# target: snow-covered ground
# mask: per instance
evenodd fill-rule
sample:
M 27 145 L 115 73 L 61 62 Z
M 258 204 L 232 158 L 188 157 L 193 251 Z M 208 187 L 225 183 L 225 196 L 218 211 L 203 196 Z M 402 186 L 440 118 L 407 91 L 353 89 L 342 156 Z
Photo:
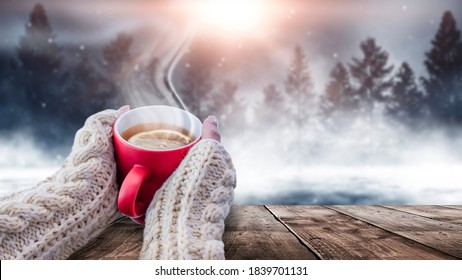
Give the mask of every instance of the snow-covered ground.
M 462 204 L 462 165 L 418 165 L 396 166 L 318 166 L 299 168 L 286 168 L 278 171 L 255 173 L 238 172 L 238 187 L 235 194 L 235 202 L 239 204 L 371 204 Z
M 43 180 L 52 175 L 58 168 L 50 166 L 51 167 L 29 167 L 23 168 L 0 168 L 0 195 L 9 193 L 15 191 L 32 187 L 42 180 Z
M 425 136 L 406 134 L 402 131 L 387 134 L 371 133 L 371 129 L 367 128 L 352 135 L 335 135 L 329 138 L 334 140 L 323 146 L 311 145 L 318 149 L 318 153 L 309 158 L 305 163 L 298 165 L 291 161 L 294 149 L 280 149 L 279 141 L 274 141 L 270 133 L 265 137 L 257 134 L 239 135 L 239 139 L 225 139 L 224 144 L 231 155 L 237 172 L 237 187 L 235 191 L 235 204 L 462 204 L 462 151 L 455 148 L 462 146 L 462 136 L 458 135 L 450 137 L 441 133 L 433 133 Z M 51 175 L 62 163 L 65 156 L 52 155 L 47 151 L 37 149 L 33 143 L 18 135 L 13 139 L 0 141 L 0 195 L 23 188 L 31 187 Z M 372 139 L 366 144 L 360 143 L 367 136 Z M 404 136 L 406 141 L 389 141 Z M 321 134 L 312 133 L 322 139 L 329 139 Z M 369 152 L 366 157 L 361 153 L 365 151 Z
M 238 166 L 238 185 L 235 191 L 235 204 L 242 204 L 462 204 L 462 165 L 442 166 L 420 166 L 383 166 L 363 167 L 341 166 L 323 166 L 283 169 L 278 172 L 259 173 L 257 168 L 252 172 L 239 172 Z M 0 194 L 5 194 L 13 191 L 31 187 L 35 185 L 40 181 L 53 174 L 57 167 L 30 167 L 26 168 L 0 168 Z

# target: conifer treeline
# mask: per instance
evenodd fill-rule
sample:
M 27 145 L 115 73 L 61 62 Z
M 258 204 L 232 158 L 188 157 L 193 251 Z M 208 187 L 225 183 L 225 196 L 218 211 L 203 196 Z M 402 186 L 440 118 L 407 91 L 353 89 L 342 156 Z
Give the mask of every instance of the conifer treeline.
M 232 134 L 248 126 L 246 115 L 248 110 L 254 109 L 256 126 L 276 125 L 279 121 L 294 127 L 299 139 L 305 127 L 321 126 L 332 129 L 356 116 L 367 117 L 379 112 L 407 125 L 416 126 L 431 122 L 446 125 L 462 125 L 462 41 L 454 18 L 450 12 L 445 12 L 436 35 L 431 43 L 432 47 L 426 54 L 424 64 L 429 76 L 417 78 L 408 63 L 404 62 L 398 67 L 389 64 L 387 51 L 383 50 L 372 37 L 360 43 L 361 55 L 346 62 L 338 62 L 331 70 L 329 80 L 323 93 L 319 94 L 315 92 L 308 59 L 301 46 L 296 46 L 285 78 L 271 83 L 264 87 L 262 103 L 250 109 L 243 100 L 238 98 L 238 83 L 225 79 L 210 61 L 202 58 L 210 56 L 209 50 L 198 41 L 193 45 L 185 58 L 186 65 L 179 77 L 179 89 L 186 104 L 192 112 L 202 118 L 209 114 L 218 115 L 225 133 Z M 0 55 L 0 132 L 11 132 L 18 128 L 27 128 L 38 141 L 49 145 L 70 142 L 76 130 L 90 114 L 106 108 L 115 108 L 127 102 L 120 92 L 121 82 L 127 71 L 131 71 L 135 57 L 130 51 L 135 38 L 122 32 L 100 49 L 89 49 L 85 45 L 60 47 L 56 42 L 56 38 L 42 5 L 38 4 L 34 8 L 25 27 L 25 34 L 21 37 L 13 59 Z M 148 65 L 157 65 L 157 59 Z
M 354 58 L 346 64 L 339 62 L 331 69 L 329 81 L 315 107 L 312 102 L 312 83 L 308 70 L 308 63 L 299 47 L 295 48 L 292 63 L 285 81 L 285 94 L 280 93 L 272 83 L 263 90 L 264 96 L 262 111 L 266 107 L 277 111 L 289 104 L 296 102 L 295 108 L 303 108 L 305 115 L 296 121 L 307 123 L 309 111 L 314 114 L 319 113 L 320 119 L 327 123 L 332 118 L 337 120 L 355 116 L 368 117 L 375 111 L 380 111 L 394 119 L 411 126 L 435 124 L 446 126 L 462 125 L 462 41 L 454 19 L 451 13 L 447 10 L 444 14 L 435 38 L 431 41 L 432 47 L 425 55 L 424 64 L 429 76 L 417 78 L 407 62 L 403 62 L 397 69 L 388 62 L 388 53 L 379 46 L 373 38 L 368 38 L 359 45 L 363 56 Z M 294 98 L 292 87 L 303 88 L 302 93 L 304 98 Z M 278 113 L 284 114 L 285 110 Z
M 404 61 L 397 67 L 389 63 L 389 53 L 377 44 L 375 38 L 368 38 L 360 43 L 361 56 L 346 62 L 338 62 L 331 70 L 328 83 L 322 93 L 315 92 L 308 59 L 301 46 L 295 46 L 286 77 L 272 82 L 263 88 L 263 101 L 255 107 L 255 122 L 253 127 L 274 126 L 278 124 L 291 125 L 301 139 L 301 131 L 308 127 L 321 126 L 331 129 L 341 126 L 357 117 L 370 120 L 374 114 L 383 114 L 393 120 L 413 128 L 436 125 L 445 126 L 462 126 L 462 41 L 454 17 L 448 10 L 444 14 L 437 32 L 431 43 L 432 47 L 425 55 L 424 65 L 428 73 L 427 77 L 416 77 L 410 65 Z M 233 132 L 253 125 L 246 122 L 242 117 L 248 109 L 237 96 L 237 85 L 227 90 L 214 89 L 213 80 L 220 80 L 217 74 L 210 70 L 211 66 L 203 61 L 201 53 L 208 52 L 204 44 L 192 48 L 188 56 L 188 68 L 185 75 L 186 81 L 184 91 L 193 112 L 202 117 L 210 113 L 218 114 L 224 120 L 232 120 Z M 227 113 L 220 109 L 227 105 Z M 226 99 L 218 98 L 228 95 Z M 227 126 L 223 126 L 226 132 Z
M 6 56 L 0 56 L 0 131 L 2 136 L 6 137 L 11 132 L 19 131 L 29 133 L 32 138 L 45 147 L 69 147 L 76 130 L 83 125 L 84 120 L 90 115 L 98 111 L 109 108 L 117 108 L 125 102 L 120 94 L 119 87 L 123 69 L 132 62 L 133 57 L 129 50 L 134 39 L 129 35 L 122 33 L 100 50 L 88 49 L 86 45 L 59 46 L 56 41 L 56 36 L 49 22 L 43 5 L 37 4 L 33 9 L 25 26 L 25 34 L 21 36 L 13 58 Z

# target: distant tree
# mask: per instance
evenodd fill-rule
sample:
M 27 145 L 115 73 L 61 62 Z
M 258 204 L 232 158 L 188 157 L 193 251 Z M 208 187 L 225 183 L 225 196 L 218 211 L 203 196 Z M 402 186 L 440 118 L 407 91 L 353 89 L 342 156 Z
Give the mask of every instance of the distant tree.
M 349 74 L 347 70 L 343 64 L 339 62 L 335 66 L 330 73 L 330 79 L 328 85 L 326 86 L 325 93 L 322 98 L 322 102 L 321 103 L 323 115 L 326 117 L 339 116 L 346 112 L 350 112 L 356 110 L 357 105 L 358 101 L 355 97 L 351 84 Z
M 10 128 L 10 124 L 12 117 L 13 119 L 12 112 L 12 108 L 13 109 L 11 105 L 13 92 L 12 91 L 10 85 L 9 62 L 9 57 L 0 51 L 0 131 L 4 129 Z
M 7 77 L 7 73 L 9 66 L 9 59 L 7 55 L 6 55 L 2 52 L 0 52 L 0 81 L 4 81 Z
M 294 52 L 291 65 L 290 67 L 284 84 L 287 95 L 290 99 L 292 106 L 292 114 L 297 126 L 301 128 L 306 123 L 310 115 L 312 115 L 315 109 L 314 104 L 314 95 L 312 82 L 305 56 L 300 46 L 295 46 Z
M 242 130 L 246 125 L 246 119 L 245 112 L 246 108 L 242 100 L 239 100 L 236 95 L 238 88 L 237 83 L 230 81 L 225 81 L 214 94 L 210 99 L 211 101 L 209 109 L 210 113 L 214 114 L 218 117 L 220 124 L 221 129 L 224 135 L 231 135 L 237 132 Z
M 362 58 L 353 58 L 352 62 L 349 65 L 350 71 L 354 84 L 355 94 L 360 102 L 361 107 L 370 113 L 373 108 L 375 103 L 384 101 L 387 91 L 392 87 L 392 82 L 390 75 L 393 69 L 393 66 L 388 66 L 388 53 L 378 46 L 373 38 L 367 38 L 365 41 L 361 42 L 360 46 L 363 56 Z
M 105 46 L 103 48 L 104 64 L 112 73 L 116 74 L 120 74 L 123 70 L 127 63 L 131 61 L 132 55 L 130 52 L 131 47 L 133 42 L 133 38 L 129 35 L 125 33 L 119 33 L 115 39 Z
M 100 73 L 95 65 L 90 61 L 95 61 L 88 55 L 84 54 L 72 70 L 69 78 L 70 82 L 70 86 L 68 88 L 68 93 L 62 100 L 68 115 L 68 124 L 72 129 L 76 129 L 83 124 L 84 121 L 87 117 L 96 112 L 108 108 L 114 108 L 111 103 L 113 98 L 111 90 L 111 83 Z
M 55 99 L 62 97 L 62 93 L 59 88 L 61 76 L 60 69 L 62 62 L 62 56 L 61 51 L 55 41 L 56 37 L 49 22 L 44 7 L 40 4 L 36 4 L 30 15 L 29 20 L 25 27 L 26 34 L 21 36 L 19 46 L 16 51 L 17 55 L 17 64 L 15 67 L 14 83 L 17 89 L 22 89 L 20 101 L 27 111 L 36 115 L 35 117 L 46 114 L 46 112 L 55 109 L 54 107 L 59 107 Z
M 11 84 L 15 93 L 10 103 L 17 117 L 11 119 L 14 128 L 29 128 L 39 144 L 53 146 L 59 143 L 66 143 L 73 136 L 62 132 L 61 127 L 66 123 L 62 101 L 66 94 L 65 90 L 66 74 L 62 66 L 63 62 L 61 50 L 56 42 L 56 37 L 49 22 L 43 5 L 37 4 L 33 9 L 25 26 L 25 34 L 20 37 L 19 45 L 16 50 L 16 58 L 11 66 Z
M 103 58 L 104 56 L 103 64 L 105 71 L 106 78 L 112 82 L 113 91 L 115 95 L 113 99 L 116 106 L 124 105 L 126 101 L 121 88 L 123 80 L 128 71 L 133 71 L 132 64 L 134 57 L 130 51 L 133 41 L 133 37 L 125 33 L 119 33 L 116 38 L 103 47 Z
M 213 58 L 210 57 L 209 52 L 210 46 L 207 40 L 200 37 L 197 37 L 186 56 L 183 71 L 181 78 L 180 85 L 178 89 L 181 96 L 189 111 L 197 116 L 201 119 L 204 119 L 209 113 L 209 104 L 208 100 L 214 90 L 213 67 Z
M 424 115 L 426 110 L 425 97 L 421 91 L 417 87 L 414 73 L 410 66 L 405 62 L 403 62 L 395 76 L 392 88 L 392 93 L 388 101 L 387 111 L 393 116 L 404 121 L 415 121 L 421 119 Z
M 296 156 L 296 160 L 299 164 L 304 157 L 302 153 L 303 151 L 302 146 L 303 136 L 309 123 L 315 121 L 317 114 L 317 107 L 315 103 L 315 96 L 312 82 L 305 56 L 300 46 L 297 45 L 294 50 L 292 61 L 285 81 L 284 82 L 285 90 L 287 94 L 289 103 L 287 114 L 288 118 L 288 123 L 292 122 L 295 126 L 296 134 L 295 150 Z
M 428 102 L 432 115 L 440 121 L 446 122 L 450 124 L 462 124 L 462 44 L 460 31 L 457 29 L 456 22 L 451 12 L 445 11 L 438 30 L 434 38 L 431 42 L 432 46 L 431 50 L 425 54 L 426 56 L 425 65 L 428 73 L 428 77 L 422 77 L 421 80 L 428 96 Z
M 0 106 L 4 104 L 6 104 L 5 103 L 7 99 L 6 84 L 7 83 L 9 79 L 8 74 L 9 67 L 8 63 L 9 59 L 8 58 L 5 54 L 0 51 Z
M 263 98 L 262 103 L 257 110 L 258 112 L 259 127 L 266 129 L 267 125 L 273 126 L 283 121 L 287 112 L 287 105 L 286 98 L 277 88 L 275 84 L 272 83 L 263 88 Z

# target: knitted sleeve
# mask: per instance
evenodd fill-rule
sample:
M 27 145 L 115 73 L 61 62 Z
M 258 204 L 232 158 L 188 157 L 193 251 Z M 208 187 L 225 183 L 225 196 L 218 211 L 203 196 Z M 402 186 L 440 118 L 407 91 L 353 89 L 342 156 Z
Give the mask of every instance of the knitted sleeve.
M 76 133 L 75 140 L 71 152 L 60 169 L 53 175 L 33 188 L 4 197 L 0 197 L 0 259 L 65 259 L 78 249 L 83 246 L 92 238 L 96 237 L 110 222 L 117 212 L 117 196 L 118 190 L 115 178 L 116 174 L 116 167 L 113 154 L 112 135 L 112 126 L 118 115 L 116 110 L 107 110 L 89 117 L 82 128 Z
M 230 156 L 219 142 L 212 140 L 200 140 L 190 151 L 179 167 L 157 192 L 147 211 L 143 244 L 140 256 L 141 259 L 224 259 L 224 246 L 222 240 L 222 236 L 224 229 L 224 221 L 229 211 L 234 195 L 234 189 L 236 185 L 236 174 Z

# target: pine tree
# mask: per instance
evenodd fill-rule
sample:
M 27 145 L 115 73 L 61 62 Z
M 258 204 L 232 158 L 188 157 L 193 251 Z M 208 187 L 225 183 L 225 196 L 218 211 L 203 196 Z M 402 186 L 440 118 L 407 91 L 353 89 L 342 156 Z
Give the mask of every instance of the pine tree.
M 426 59 L 424 63 L 428 72 L 428 77 L 422 77 L 421 80 L 428 96 L 428 103 L 432 114 L 437 120 L 446 122 L 452 124 L 462 124 L 462 44 L 460 31 L 457 29 L 456 22 L 451 12 L 447 11 L 444 14 L 438 30 L 433 40 L 431 41 L 432 49 L 426 53 Z
M 54 147 L 59 144 L 66 143 L 71 139 L 73 135 L 68 135 L 61 130 L 62 126 L 66 123 L 66 112 L 61 100 L 66 96 L 65 86 L 66 82 L 66 74 L 62 66 L 63 60 L 60 47 L 56 44 L 56 37 L 49 22 L 45 9 L 42 4 L 36 4 L 33 9 L 25 26 L 25 34 L 20 37 L 19 45 L 16 49 L 16 57 L 11 66 L 11 84 L 14 89 L 15 94 L 11 103 L 16 112 L 17 118 L 12 118 L 13 128 L 29 129 L 37 144 Z
M 202 120 L 210 114 L 208 106 L 209 106 L 208 100 L 214 90 L 213 77 L 213 63 L 209 55 L 209 43 L 200 37 L 197 37 L 186 56 L 182 75 L 179 90 L 180 94 L 189 111 L 197 116 Z
M 422 118 L 424 115 L 426 110 L 425 105 L 425 98 L 422 92 L 418 88 L 415 81 L 415 76 L 413 71 L 409 65 L 404 61 L 398 70 L 398 71 L 395 77 L 392 89 L 392 94 L 389 99 L 387 111 L 395 117 L 404 121 L 415 121 Z
M 382 102 L 385 98 L 387 90 L 391 88 L 392 82 L 390 78 L 390 74 L 393 70 L 393 66 L 388 66 L 388 53 L 383 51 L 381 47 L 377 46 L 373 38 L 369 38 L 362 42 L 361 42 L 360 46 L 363 56 L 362 58 L 353 58 L 353 62 L 349 64 L 350 72 L 354 82 L 355 90 L 355 94 L 359 101 L 363 109 L 370 113 L 373 109 L 375 102 Z
M 37 4 L 33 9 L 30 15 L 29 20 L 25 27 L 26 34 L 21 37 L 19 46 L 17 49 L 17 64 L 15 68 L 15 78 L 13 82 L 18 89 L 22 89 L 22 99 L 18 102 L 22 103 L 26 110 L 36 115 L 43 115 L 45 110 L 54 110 L 53 106 L 57 103 L 56 98 L 61 98 L 61 93 L 57 88 L 60 83 L 60 69 L 62 62 L 62 57 L 60 49 L 55 42 L 56 37 L 49 22 L 44 8 L 41 4 Z
M 295 151 L 295 160 L 300 165 L 304 157 L 302 148 L 303 132 L 305 132 L 308 124 L 314 122 L 315 118 L 317 115 L 317 107 L 315 103 L 315 95 L 313 91 L 313 87 L 311 78 L 305 56 L 300 46 L 297 45 L 294 50 L 294 54 L 291 65 L 288 72 L 287 77 L 284 83 L 285 88 L 290 104 L 287 115 L 290 121 L 295 125 L 296 134 Z
M 76 66 L 72 70 L 70 79 L 71 81 L 68 90 L 69 94 L 62 100 L 65 105 L 68 112 L 68 120 L 71 126 L 81 125 L 88 116 L 106 108 L 114 108 L 111 103 L 113 97 L 113 93 L 108 86 L 108 82 L 92 63 L 96 59 L 92 59 L 89 55 L 85 54 L 81 58 Z
M 354 96 L 350 80 L 349 74 L 347 70 L 343 64 L 339 62 L 335 66 L 330 73 L 330 80 L 327 86 L 326 85 L 325 93 L 322 99 L 322 108 L 324 117 L 338 116 L 343 115 L 344 112 L 350 112 L 356 110 L 357 105 L 357 101 Z
M 211 114 L 215 114 L 219 118 L 220 127 L 224 135 L 232 136 L 235 132 L 242 131 L 246 124 L 245 106 L 242 100 L 239 100 L 236 94 L 238 89 L 237 83 L 227 80 L 221 86 L 215 94 L 210 99 L 209 110 Z
M 131 65 L 133 61 L 133 56 L 130 51 L 133 41 L 133 37 L 125 33 L 119 33 L 116 38 L 103 47 L 103 55 L 104 59 L 103 64 L 105 70 L 105 79 L 111 82 L 108 86 L 117 94 L 113 98 L 115 104 L 118 106 L 126 104 L 125 98 L 121 88 L 123 79 L 127 73 L 125 73 L 127 70 L 132 71 Z
M 9 67 L 8 63 L 9 59 L 4 53 L 0 52 L 0 131 L 11 127 L 10 123 L 11 118 L 13 117 L 12 110 L 14 110 L 12 105 L 12 101 L 13 91 L 10 87 L 10 78 L 8 73 Z
M 287 106 L 286 101 L 283 95 L 277 88 L 275 84 L 272 83 L 263 88 L 263 99 L 262 103 L 257 111 L 257 115 L 259 122 L 259 127 L 265 129 L 267 125 L 272 126 L 277 125 L 283 121 L 283 117 L 287 112 Z
M 294 54 L 290 68 L 284 83 L 286 92 L 293 106 L 292 115 L 294 118 L 295 122 L 298 127 L 302 128 L 311 114 L 312 116 L 315 109 L 314 104 L 314 95 L 312 82 L 307 63 L 305 60 L 305 56 L 300 46 L 296 46 L 294 50 Z
M 108 68 L 110 72 L 117 76 L 124 70 L 124 66 L 131 61 L 132 57 L 130 50 L 133 42 L 133 38 L 129 35 L 125 33 L 119 33 L 115 39 L 110 42 L 110 43 L 103 47 L 104 65 Z

